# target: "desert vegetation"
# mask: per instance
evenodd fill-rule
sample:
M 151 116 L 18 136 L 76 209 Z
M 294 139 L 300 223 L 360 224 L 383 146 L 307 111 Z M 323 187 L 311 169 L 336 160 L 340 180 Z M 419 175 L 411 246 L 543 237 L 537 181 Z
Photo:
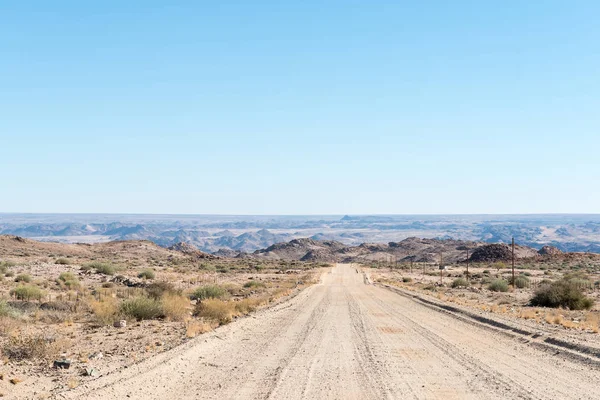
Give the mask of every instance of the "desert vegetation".
M 468 274 L 465 263 L 454 263 L 441 276 L 436 264 L 412 263 L 412 269 L 410 264 L 372 263 L 363 267 L 377 282 L 400 287 L 442 300 L 464 306 L 482 312 L 501 314 L 508 318 L 518 318 L 544 325 L 560 326 L 571 331 L 600 332 L 600 311 L 598 304 L 600 297 L 600 261 L 597 256 L 586 254 L 568 254 L 570 255 L 543 259 L 520 260 L 515 267 L 515 276 L 513 281 L 510 264 L 496 261 L 470 263 Z
M 123 242 L 98 245 L 68 245 L 22 242 L 9 237 L 0 237 L 0 354 L 5 364 L 0 374 L 11 375 L 25 382 L 29 379 L 40 379 L 40 368 L 50 373 L 56 361 L 67 359 L 72 367 L 58 375 L 58 381 L 38 382 L 41 391 L 69 386 L 69 381 L 87 379 L 79 375 L 92 368 L 104 373 L 173 347 L 198 335 L 212 330 L 279 300 L 312 283 L 323 265 L 304 262 L 235 260 L 191 254 L 165 249 L 148 242 Z M 11 387 L 4 387 L 6 381 L 0 381 L 0 393 L 8 392 Z

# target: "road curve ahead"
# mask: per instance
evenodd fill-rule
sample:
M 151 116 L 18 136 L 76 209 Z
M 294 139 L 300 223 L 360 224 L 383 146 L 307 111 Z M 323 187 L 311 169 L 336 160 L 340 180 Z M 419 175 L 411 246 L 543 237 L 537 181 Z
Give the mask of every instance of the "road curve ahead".
M 596 385 L 600 374 L 582 365 L 559 358 L 513 339 L 467 323 L 382 288 L 365 284 L 362 274 L 354 266 L 339 264 L 323 277 L 322 282 L 305 290 L 291 300 L 197 338 L 181 347 L 114 374 L 103 377 L 73 391 L 65 393 L 58 398 L 123 399 L 404 399 L 600 399 L 600 390 Z

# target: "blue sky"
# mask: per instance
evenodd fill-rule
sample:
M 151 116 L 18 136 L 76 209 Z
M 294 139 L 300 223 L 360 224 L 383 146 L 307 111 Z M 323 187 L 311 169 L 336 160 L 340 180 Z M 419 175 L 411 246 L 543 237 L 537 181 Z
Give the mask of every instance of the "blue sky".
M 492 213 L 599 213 L 600 141 L 600 3 L 593 1 L 323 1 L 146 1 L 26 1 L 0 2 L 0 212 L 97 212 L 253 214 Z

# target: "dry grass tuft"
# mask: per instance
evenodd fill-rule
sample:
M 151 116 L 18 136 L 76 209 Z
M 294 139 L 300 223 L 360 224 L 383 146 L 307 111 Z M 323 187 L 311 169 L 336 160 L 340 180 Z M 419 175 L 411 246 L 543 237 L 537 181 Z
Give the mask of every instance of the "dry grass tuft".
M 207 299 L 197 304 L 194 311 L 194 315 L 208 320 L 217 322 L 221 325 L 227 324 L 231 322 L 233 317 L 237 314 L 234 303 L 215 299 Z
M 205 333 L 210 331 L 213 329 L 212 325 L 207 322 L 195 320 L 191 320 L 186 323 L 186 337 L 191 338 L 196 337 L 197 335 Z
M 117 300 L 111 297 L 107 297 L 101 301 L 94 300 L 90 301 L 89 305 L 98 323 L 105 325 L 109 325 L 113 324 L 116 320 L 119 313 L 119 305 Z
M 188 298 L 180 295 L 167 293 L 167 294 L 163 296 L 162 301 L 163 311 L 166 318 L 172 321 L 182 321 L 190 315 L 190 302 Z

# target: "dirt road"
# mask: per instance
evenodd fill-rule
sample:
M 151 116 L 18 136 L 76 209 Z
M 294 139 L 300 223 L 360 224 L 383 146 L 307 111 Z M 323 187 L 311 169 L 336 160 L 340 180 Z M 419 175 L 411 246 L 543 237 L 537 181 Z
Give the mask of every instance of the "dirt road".
M 581 364 L 565 360 L 503 335 L 469 324 L 380 287 L 365 284 L 363 275 L 350 265 L 339 265 L 325 275 L 321 283 L 307 289 L 291 300 L 200 337 L 172 352 L 168 352 L 118 373 L 103 377 L 58 398 L 117 399 L 381 399 L 497 399 L 502 398 L 585 399 L 600 398 L 597 384 L 600 373 Z

